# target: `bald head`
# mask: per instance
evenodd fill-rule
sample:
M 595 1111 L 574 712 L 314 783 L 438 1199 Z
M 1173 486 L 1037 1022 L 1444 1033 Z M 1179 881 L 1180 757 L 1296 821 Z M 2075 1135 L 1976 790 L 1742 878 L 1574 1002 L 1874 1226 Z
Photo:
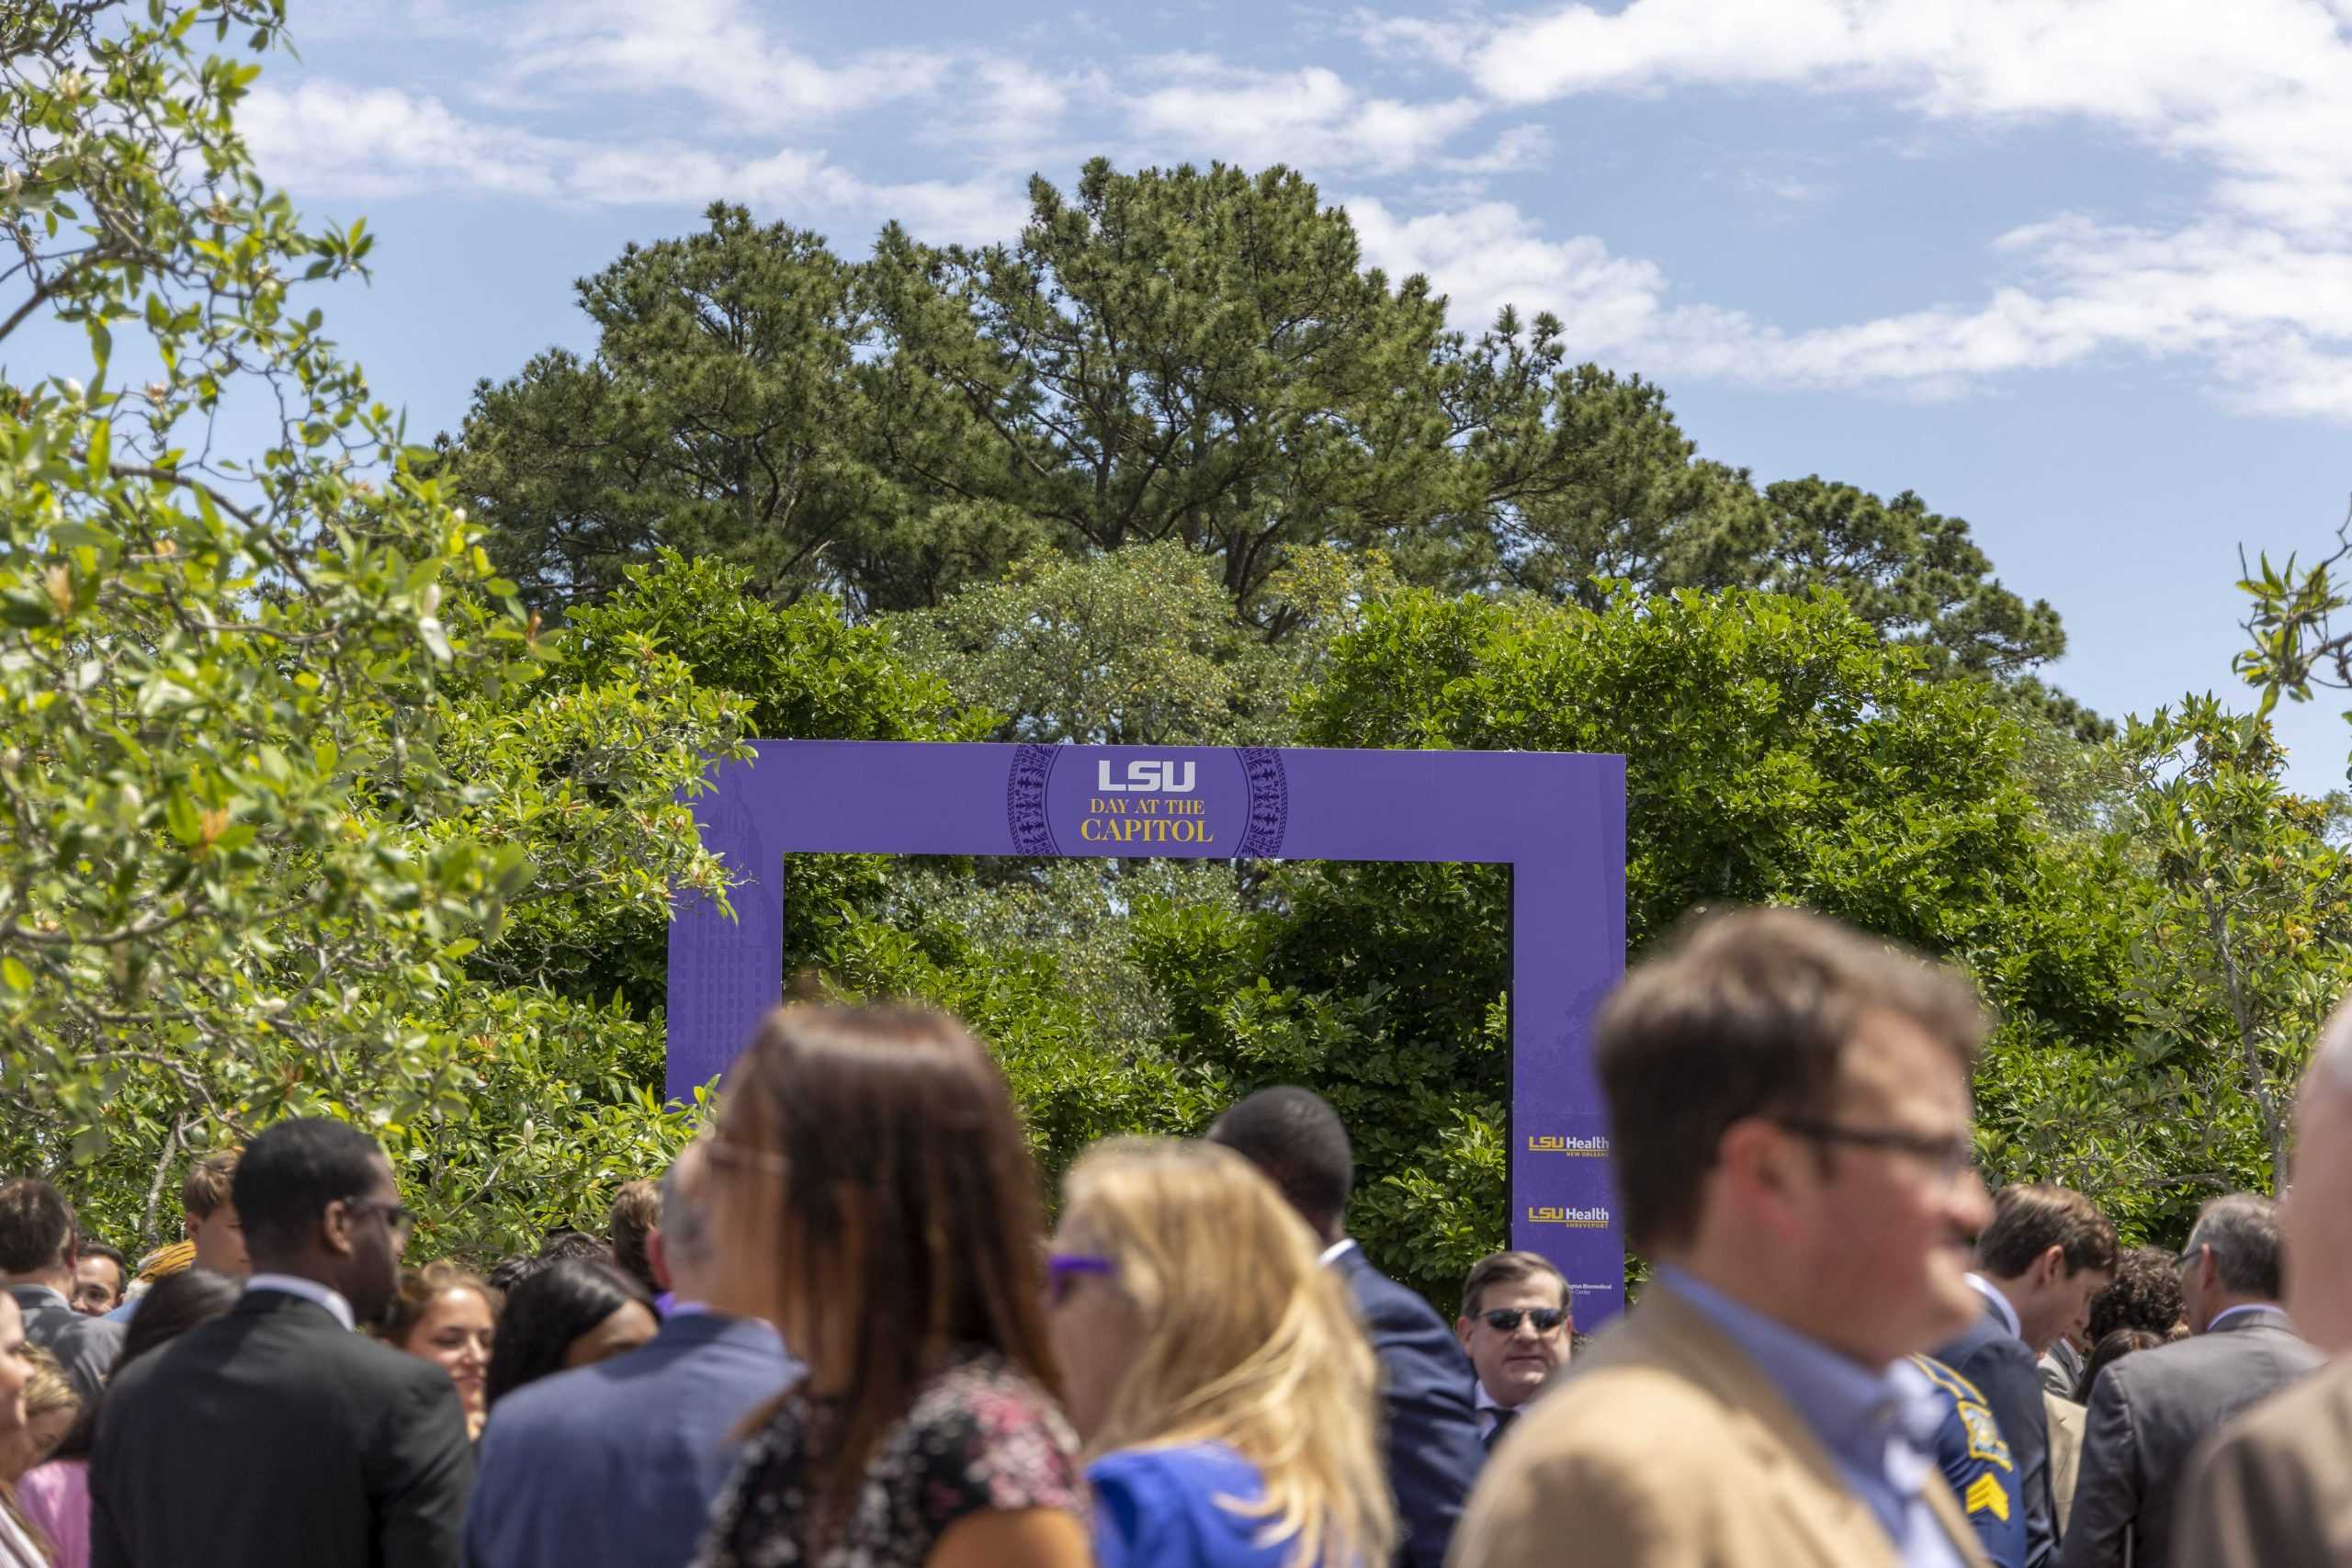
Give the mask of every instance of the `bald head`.
M 2352 998 L 2336 1008 L 2324 1027 L 2301 1086 L 2295 1112 L 2296 1133 L 2288 1191 L 2279 1206 L 2286 1299 L 2290 1313 L 2311 1341 L 2332 1355 L 2352 1351 Z

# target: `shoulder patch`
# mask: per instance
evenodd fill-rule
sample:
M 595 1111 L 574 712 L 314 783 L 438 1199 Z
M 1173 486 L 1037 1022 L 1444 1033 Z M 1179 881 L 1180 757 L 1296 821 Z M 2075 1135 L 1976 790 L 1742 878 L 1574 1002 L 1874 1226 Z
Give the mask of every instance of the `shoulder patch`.
M 1988 1472 L 1979 1476 L 1965 1491 L 1962 1500 L 1965 1513 L 1971 1515 L 1988 1511 L 2004 1522 L 2008 1520 L 2011 1511 L 2007 1492 L 1996 1476 Z
M 1956 1406 L 1966 1438 L 1970 1457 L 1998 1465 L 2004 1470 L 2014 1471 L 2012 1456 L 1993 1414 L 1983 1404 L 1962 1400 Z

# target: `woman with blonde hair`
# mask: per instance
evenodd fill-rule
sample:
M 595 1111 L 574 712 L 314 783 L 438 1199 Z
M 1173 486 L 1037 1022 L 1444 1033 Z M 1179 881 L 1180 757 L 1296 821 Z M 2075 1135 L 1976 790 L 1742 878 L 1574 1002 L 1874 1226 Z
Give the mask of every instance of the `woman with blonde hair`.
M 1067 1409 L 1084 1443 L 1095 1497 L 1095 1548 L 1102 1568 L 1376 1568 L 1389 1560 L 1396 1530 L 1377 1438 L 1377 1363 L 1339 1279 L 1321 1266 L 1317 1240 L 1275 1187 L 1242 1156 L 1213 1144 L 1117 1138 L 1089 1150 L 1070 1170 L 1049 1268 L 1049 1336 L 1065 1377 Z

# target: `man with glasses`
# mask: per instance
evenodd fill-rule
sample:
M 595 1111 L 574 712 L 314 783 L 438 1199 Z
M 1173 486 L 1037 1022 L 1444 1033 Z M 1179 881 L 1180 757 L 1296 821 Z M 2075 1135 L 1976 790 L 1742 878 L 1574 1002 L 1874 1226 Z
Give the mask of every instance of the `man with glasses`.
M 384 1154 L 366 1133 L 333 1119 L 280 1122 L 249 1145 L 234 1172 L 233 1199 L 254 1270 L 238 1306 L 126 1367 L 109 1389 L 90 1467 L 94 1568 L 190 1568 L 267 1562 L 318 1568 L 454 1568 L 473 1463 L 458 1395 L 444 1370 L 353 1331 L 381 1319 L 396 1291 L 401 1256 L 413 1224 Z
M 1960 1568 L 1984 1561 L 1931 1455 L 1940 1412 L 1934 1386 L 1907 1358 L 1950 1338 L 1978 1314 L 1964 1242 L 1990 1215 L 1972 1163 L 1970 1075 L 1984 1021 L 1964 979 L 1818 917 L 1779 908 L 1712 916 L 1634 971 L 1600 1010 L 1595 1060 L 1610 1112 L 1612 1168 L 1629 1236 L 1656 1271 L 1622 1325 L 1603 1332 L 1495 1448 L 1455 1539 L 1455 1562 L 1491 1568 L 1535 1568 L 1566 1559 L 1632 1568 Z
M 1550 1375 L 1567 1359 L 1574 1328 L 1569 1286 L 1555 1266 L 1538 1254 L 1508 1250 L 1481 1259 L 1468 1273 L 1455 1329 L 1478 1377 L 1475 1404 L 1483 1440 L 1490 1450 Z
M 2086 1326 L 2091 1300 L 2113 1281 L 2119 1262 L 2116 1230 L 2087 1197 L 2066 1188 L 2046 1184 L 2013 1184 L 1997 1194 L 1992 1220 L 1976 1243 L 1976 1269 L 1966 1278 L 1981 1299 L 1978 1317 L 1964 1332 L 1935 1352 L 1935 1358 L 1981 1392 L 2009 1452 L 2024 1512 L 2024 1568 L 2044 1568 L 2057 1550 L 2059 1531 L 2050 1463 L 2049 1428 L 2039 1357 L 2063 1335 Z M 1971 1517 L 1983 1533 L 2005 1529 L 2007 1521 L 1979 1514 Z
M 2195 1450 L 2232 1416 L 2310 1373 L 2323 1358 L 2291 1325 L 2281 1305 L 2281 1234 L 2270 1199 L 2235 1193 L 2211 1201 L 2201 1210 L 2177 1261 L 2191 1337 L 2120 1359 L 2105 1368 L 2090 1394 L 2081 1469 L 2069 1526 L 2058 1560 L 2062 1568 L 2165 1568 L 2172 1557 L 2175 1506 Z M 2209 1568 L 2202 1557 L 2179 1559 L 2185 1568 Z

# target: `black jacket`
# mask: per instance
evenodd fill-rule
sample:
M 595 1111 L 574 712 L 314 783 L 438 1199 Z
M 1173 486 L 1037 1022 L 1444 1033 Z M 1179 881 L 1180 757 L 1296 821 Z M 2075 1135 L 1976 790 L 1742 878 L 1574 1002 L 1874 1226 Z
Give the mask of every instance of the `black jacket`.
M 2026 1521 L 2024 1561 L 2028 1568 L 2046 1568 L 2055 1555 L 2057 1537 L 2049 1461 L 2048 1423 L 2040 1368 L 2034 1353 L 2008 1329 L 1997 1307 L 1988 1301 L 1979 1321 L 1960 1337 L 1935 1351 L 1934 1356 L 1981 1391 L 2014 1461 Z
M 1461 1511 L 1486 1457 L 1474 1407 L 1476 1374 L 1455 1336 L 1427 1301 L 1381 1274 L 1355 1246 L 1332 1261 L 1351 1290 L 1380 1364 L 1389 1480 L 1403 1536 L 1398 1561 L 1414 1568 L 1441 1568 Z
M 250 1292 L 235 1308 L 123 1369 L 102 1405 L 90 1472 L 93 1568 L 211 1568 L 215 1565 L 299 1564 L 303 1568 L 455 1568 L 473 1462 L 460 1404 L 445 1370 L 346 1330 L 323 1306 L 285 1292 Z

